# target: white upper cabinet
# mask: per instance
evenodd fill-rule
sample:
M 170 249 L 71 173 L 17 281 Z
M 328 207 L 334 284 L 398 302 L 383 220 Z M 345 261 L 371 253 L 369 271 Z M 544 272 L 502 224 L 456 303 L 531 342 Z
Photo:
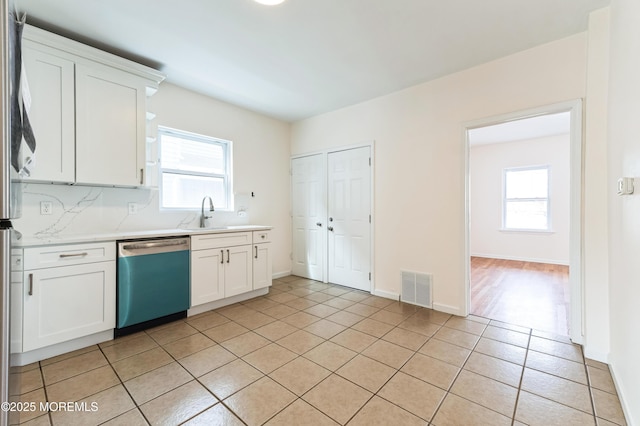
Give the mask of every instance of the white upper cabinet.
M 70 60 L 44 52 L 38 48 L 43 46 L 25 41 L 23 52 L 23 59 L 27 73 L 31 97 L 31 108 L 29 112 L 30 121 L 37 139 L 36 164 L 27 180 L 49 181 L 63 183 L 73 183 L 75 179 L 75 131 L 74 62 Z
M 155 70 L 28 25 L 24 33 L 24 54 L 25 72 L 29 81 L 32 103 L 30 116 L 36 139 L 36 165 L 31 176 L 24 179 L 44 182 L 133 187 L 145 185 L 147 122 L 146 106 L 147 94 L 154 94 L 165 75 Z
M 79 64 L 76 68 L 76 179 L 77 183 L 104 185 L 129 186 L 138 186 L 143 184 L 145 162 L 146 124 L 146 92 L 144 80 L 122 71 L 98 64 Z

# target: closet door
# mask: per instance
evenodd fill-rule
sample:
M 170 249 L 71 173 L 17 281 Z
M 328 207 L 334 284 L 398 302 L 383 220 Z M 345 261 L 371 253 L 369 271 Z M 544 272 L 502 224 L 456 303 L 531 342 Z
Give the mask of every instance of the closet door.
M 292 212 L 293 234 L 293 258 L 292 273 L 299 276 L 320 281 L 324 280 L 326 221 L 325 167 L 322 154 L 292 159 Z
M 327 224 L 328 236 L 328 282 L 367 291 L 371 290 L 370 278 L 371 266 L 371 235 L 371 192 L 370 147 L 352 149 L 328 153 L 328 220 Z

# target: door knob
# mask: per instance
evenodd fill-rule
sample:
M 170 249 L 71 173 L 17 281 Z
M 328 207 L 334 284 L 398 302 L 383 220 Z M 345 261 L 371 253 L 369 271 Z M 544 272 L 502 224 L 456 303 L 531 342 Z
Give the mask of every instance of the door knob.
M 329 217 L 329 221 L 332 222 L 333 222 L 333 217 Z
M 321 222 L 317 222 L 316 225 L 316 226 L 321 227 L 322 227 L 322 223 Z
M 331 226 L 330 225 L 327 229 L 332 232 L 333 232 L 334 228 Z

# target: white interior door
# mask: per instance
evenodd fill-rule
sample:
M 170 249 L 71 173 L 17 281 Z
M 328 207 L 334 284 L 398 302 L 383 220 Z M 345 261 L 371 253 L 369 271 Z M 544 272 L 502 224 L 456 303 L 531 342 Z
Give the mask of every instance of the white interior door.
M 334 283 L 363 290 L 370 291 L 370 269 L 371 185 L 370 160 L 370 147 L 362 147 L 328 154 L 328 220 L 327 224 L 328 236 L 328 281 Z
M 323 155 L 319 154 L 310 156 L 292 159 L 292 189 L 293 257 L 292 274 L 320 281 L 324 281 L 325 252 L 324 248 L 325 216 L 326 212 L 325 177 Z

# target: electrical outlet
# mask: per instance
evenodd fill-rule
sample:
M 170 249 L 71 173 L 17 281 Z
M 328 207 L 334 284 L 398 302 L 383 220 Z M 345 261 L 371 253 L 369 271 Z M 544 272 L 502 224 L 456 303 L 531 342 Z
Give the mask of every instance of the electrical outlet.
M 131 202 L 129 203 L 128 204 L 128 212 L 130 215 L 137 214 L 138 212 L 138 207 L 137 203 Z
M 40 204 L 40 214 L 43 215 L 51 215 L 52 213 L 52 202 L 48 201 L 42 201 Z

